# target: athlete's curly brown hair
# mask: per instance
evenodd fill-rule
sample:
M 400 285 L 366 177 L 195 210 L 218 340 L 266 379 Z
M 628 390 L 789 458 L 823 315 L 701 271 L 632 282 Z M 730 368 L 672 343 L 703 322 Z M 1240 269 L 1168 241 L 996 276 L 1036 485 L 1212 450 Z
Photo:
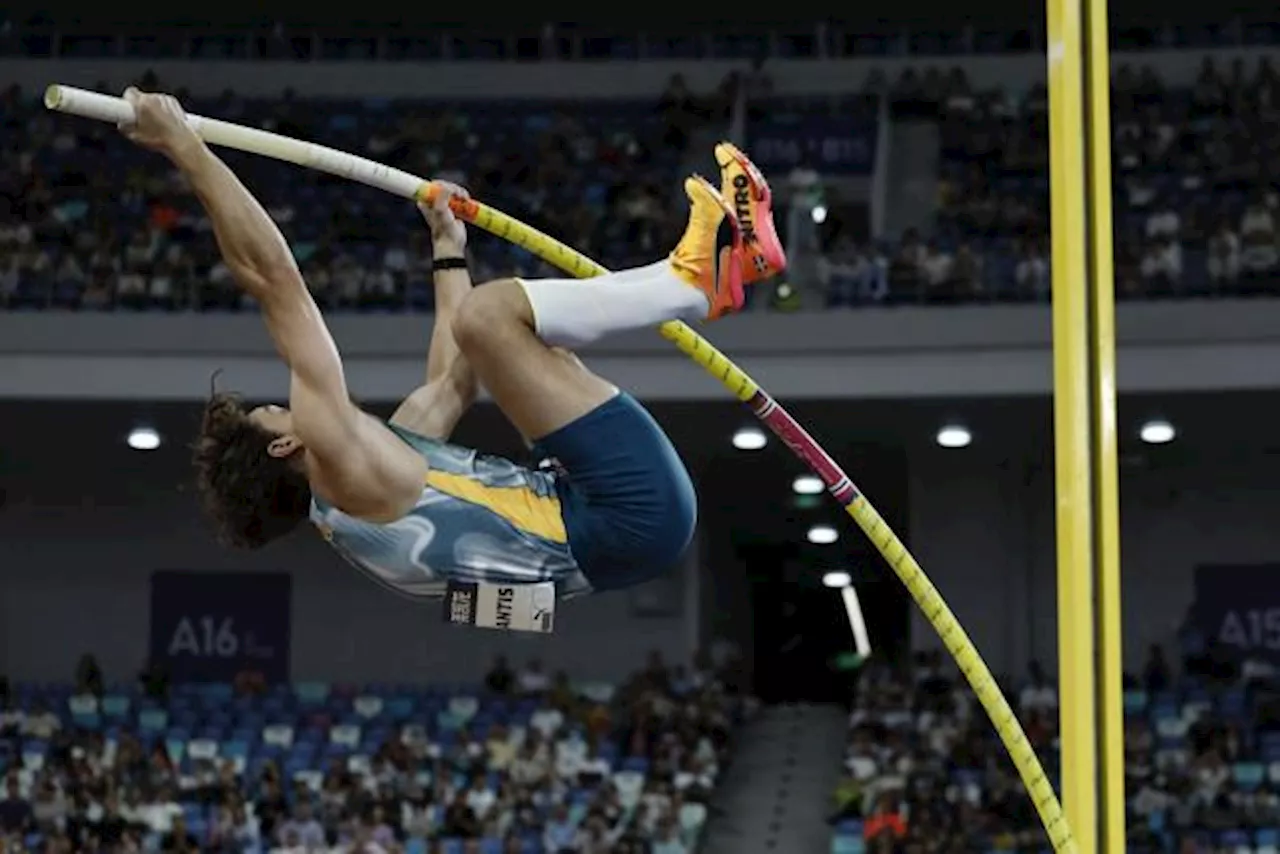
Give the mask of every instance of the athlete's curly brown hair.
M 287 459 L 274 457 L 268 453 L 268 446 L 277 436 L 254 423 L 248 417 L 250 408 L 236 395 L 214 391 L 205 408 L 200 433 L 193 447 L 198 489 L 204 509 L 214 522 L 220 539 L 232 547 L 257 549 L 293 530 L 308 515 L 311 495 L 306 476 Z

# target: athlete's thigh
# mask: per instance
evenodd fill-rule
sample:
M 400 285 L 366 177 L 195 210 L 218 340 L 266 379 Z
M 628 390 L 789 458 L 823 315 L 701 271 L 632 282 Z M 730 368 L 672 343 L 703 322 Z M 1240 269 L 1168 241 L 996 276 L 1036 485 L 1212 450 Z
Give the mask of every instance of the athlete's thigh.
M 591 372 L 571 353 L 548 345 L 539 339 L 518 310 L 528 308 L 522 290 L 517 286 L 511 289 L 485 285 L 469 296 L 467 312 L 460 315 L 454 329 L 458 342 L 482 383 L 499 407 L 520 433 L 535 441 L 578 419 L 615 395 L 617 388 Z M 515 300 L 523 304 L 512 307 Z
M 556 459 L 567 472 L 568 490 L 561 490 L 561 509 L 572 553 L 596 589 L 615 589 L 642 581 L 675 565 L 691 539 L 696 522 L 697 502 L 691 478 L 675 447 L 655 419 L 629 395 L 619 393 L 584 416 L 537 441 L 536 451 Z

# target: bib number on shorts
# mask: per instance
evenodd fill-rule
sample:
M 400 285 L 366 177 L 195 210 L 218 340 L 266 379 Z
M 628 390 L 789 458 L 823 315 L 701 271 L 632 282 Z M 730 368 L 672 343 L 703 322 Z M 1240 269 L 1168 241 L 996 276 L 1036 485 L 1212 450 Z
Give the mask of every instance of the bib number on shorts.
M 513 631 L 548 633 L 553 631 L 556 591 L 554 582 L 514 585 L 505 585 L 482 582 L 468 582 L 448 581 L 444 601 L 444 620 L 449 623 Z

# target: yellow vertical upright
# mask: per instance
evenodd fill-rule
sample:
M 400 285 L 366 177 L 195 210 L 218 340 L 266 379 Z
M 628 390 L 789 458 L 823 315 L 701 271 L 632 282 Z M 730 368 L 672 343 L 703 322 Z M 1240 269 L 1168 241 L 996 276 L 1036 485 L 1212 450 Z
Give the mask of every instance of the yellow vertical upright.
M 1125 817 L 1120 550 L 1116 416 L 1115 304 L 1114 295 L 1111 146 L 1108 0 L 1084 0 L 1085 105 L 1087 130 L 1086 157 L 1089 184 L 1085 207 L 1090 227 L 1090 303 L 1093 477 L 1094 503 L 1094 567 L 1096 610 L 1096 684 L 1100 825 L 1099 850 L 1113 854 L 1125 851 Z
M 1092 431 L 1092 273 L 1088 243 L 1092 236 L 1086 201 L 1093 188 L 1086 175 L 1086 131 L 1083 105 L 1085 68 L 1082 0 L 1046 0 L 1051 194 L 1053 365 L 1060 711 L 1061 723 L 1061 786 L 1064 809 L 1082 854 L 1096 854 L 1098 837 L 1097 710 L 1095 701 L 1094 538 L 1094 477 Z
M 1082 853 L 1122 854 L 1125 840 L 1122 713 L 1114 285 L 1112 245 L 1108 23 L 1106 0 L 1047 0 L 1052 220 L 1055 463 L 1062 782 L 1064 807 Z

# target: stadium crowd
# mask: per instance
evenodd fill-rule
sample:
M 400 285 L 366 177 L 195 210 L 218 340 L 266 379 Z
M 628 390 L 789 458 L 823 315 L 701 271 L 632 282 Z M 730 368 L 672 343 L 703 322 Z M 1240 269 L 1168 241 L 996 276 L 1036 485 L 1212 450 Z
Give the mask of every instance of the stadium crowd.
M 1041 852 L 1049 847 L 1043 829 L 1011 763 L 971 691 L 938 654 L 921 654 L 906 674 L 873 668 L 860 680 L 850 716 L 843 777 L 837 789 L 831 822 L 835 827 L 834 854 L 859 854 L 864 851 L 925 852 Z M 1125 734 L 1128 852 L 1158 852 L 1274 854 L 1280 847 L 1280 698 L 1271 668 L 1254 662 L 1241 667 L 1228 659 L 1187 653 L 1178 677 L 1158 647 L 1151 650 L 1143 673 L 1126 677 Z M 1058 777 L 1057 690 L 1037 663 L 1032 663 L 1026 677 L 1005 690 L 1052 781 Z
M 1206 58 L 1192 88 L 1167 87 L 1150 67 L 1120 66 L 1112 79 L 1113 184 L 1117 287 L 1121 297 L 1245 295 L 1269 294 L 1279 257 L 1275 215 L 1280 202 L 1273 180 L 1280 163 L 1280 146 L 1270 128 L 1280 113 L 1280 76 L 1265 56 L 1252 68 L 1239 58 L 1225 68 Z M 996 293 L 1019 293 L 1025 298 L 1044 298 L 1049 287 L 1047 92 L 1039 85 L 1017 100 L 998 92 L 973 92 L 960 72 L 932 84 L 918 83 L 895 96 L 935 102 L 941 115 L 944 169 L 937 234 L 933 240 L 905 241 L 901 253 L 914 253 L 924 288 L 942 287 L 942 298 L 994 288 Z M 971 254 L 988 260 L 985 280 L 974 271 Z
M 572 684 L 564 673 L 547 673 L 536 660 L 516 670 L 500 658 L 477 688 L 428 689 L 405 686 L 267 685 L 248 672 L 233 684 L 171 684 L 161 671 L 150 670 L 135 685 L 107 686 L 91 657 L 82 661 L 73 686 L 5 684 L 0 724 L 0 757 L 5 767 L 0 822 L 4 849 L 58 852 L 201 851 L 236 852 L 420 852 L 424 854 L 605 854 L 687 854 L 696 843 L 707 814 L 707 801 L 729 756 L 735 726 L 751 709 L 729 671 L 716 671 L 701 657 L 693 667 L 669 667 L 654 653 L 645 667 L 622 684 Z
M 1269 295 L 1280 256 L 1276 217 L 1280 201 L 1273 180 L 1280 163 L 1280 146 L 1270 129 L 1280 111 L 1280 76 L 1265 57 L 1252 67 L 1237 59 L 1227 69 L 1206 58 L 1193 88 L 1166 87 L 1150 67 L 1121 66 L 1114 75 L 1112 104 L 1116 279 L 1120 298 L 1200 297 Z M 975 91 L 962 68 L 907 70 L 894 82 L 875 78 L 868 85 L 885 95 L 898 113 L 939 121 L 942 161 L 937 220 L 931 233 L 908 231 L 896 242 L 869 245 L 835 234 L 818 271 L 830 305 L 912 302 L 1030 301 L 1047 299 L 1050 284 L 1047 90 L 1038 84 L 1018 98 L 1005 91 Z
M 647 263 L 673 245 L 683 224 L 683 205 L 676 203 L 678 166 L 690 133 L 725 110 L 725 92 L 692 93 L 679 77 L 651 101 L 583 105 L 553 102 L 489 102 L 469 110 L 433 103 L 302 101 L 288 95 L 269 101 L 242 100 L 229 92 L 211 102 L 180 95 L 188 109 L 324 143 L 397 164 L 412 172 L 464 182 L 477 197 L 500 200 L 505 210 L 590 254 L 621 265 Z M 241 308 L 242 300 L 216 256 L 207 220 L 165 161 L 127 144 L 108 126 L 48 114 L 31 95 L 11 86 L 0 101 L 0 307 L 29 308 L 200 310 Z M 355 184 L 275 162 L 229 152 L 225 154 L 282 225 L 322 306 L 335 309 L 394 310 L 431 307 L 430 245 L 407 203 Z M 476 280 L 541 269 L 541 262 L 511 244 L 480 234 L 473 243 Z M 141 80 L 144 88 L 163 88 L 162 80 Z
M 676 176 L 690 135 L 704 123 L 724 121 L 735 85 L 699 96 L 676 78 L 657 101 L 577 105 L 549 102 L 495 102 L 458 111 L 441 105 L 330 101 L 318 106 L 289 95 L 272 102 L 246 101 L 229 92 L 213 102 L 189 101 L 192 109 L 366 153 L 417 172 L 458 180 L 515 215 L 616 266 L 647 262 L 671 244 L 680 223 Z M 47 115 L 29 95 L 11 87 L 0 101 L 0 306 L 23 308 L 235 310 L 243 304 L 206 235 L 208 224 L 163 163 L 119 141 L 106 126 Z M 1121 298 L 1266 294 L 1280 257 L 1273 172 L 1280 167 L 1280 144 L 1267 129 L 1280 112 L 1280 76 L 1265 58 L 1255 67 L 1206 63 L 1191 89 L 1167 88 L 1149 68 L 1120 67 L 1113 80 L 1116 272 Z M 927 234 L 911 230 L 890 242 L 870 243 L 830 230 L 816 274 L 827 304 L 1043 300 L 1049 290 L 1047 98 L 1042 85 L 1017 98 L 1004 91 L 974 91 L 961 68 L 906 70 L 893 82 L 873 76 L 867 86 L 889 98 L 895 112 L 937 118 L 942 136 L 942 163 L 936 224 Z M 432 304 L 426 241 L 403 202 L 352 184 L 268 161 L 230 154 L 235 165 L 274 208 L 322 305 L 329 309 L 378 310 L 426 309 Z M 539 260 L 494 238 L 475 240 L 476 278 L 544 271 Z M 764 84 L 748 88 L 747 97 L 773 98 Z

